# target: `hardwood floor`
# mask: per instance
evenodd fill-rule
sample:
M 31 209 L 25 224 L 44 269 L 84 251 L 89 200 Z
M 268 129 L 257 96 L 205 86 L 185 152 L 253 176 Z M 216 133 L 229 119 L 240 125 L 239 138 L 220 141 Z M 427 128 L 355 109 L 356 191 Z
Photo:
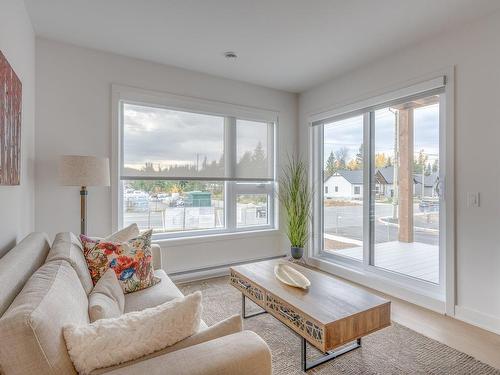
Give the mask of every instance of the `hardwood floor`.
M 442 315 L 418 306 L 409 303 L 390 296 L 384 296 L 392 301 L 392 319 L 401 324 L 430 338 L 434 339 L 469 355 L 500 370 L 500 335 L 485 330 L 450 317 Z
M 450 317 L 446 316 L 440 314 L 377 291 L 361 286 L 361 287 L 387 299 L 391 300 L 391 316 L 392 320 L 413 330 L 447 345 L 462 352 L 466 353 L 477 359 L 494 367 L 500 370 L 500 335 L 485 330 Z
M 392 320 L 426 336 L 467 354 L 495 368 L 500 369 L 500 335 L 488 331 L 447 316 L 445 316 L 394 297 L 346 280 L 345 281 L 362 288 L 391 301 L 391 316 Z M 223 273 L 213 277 L 218 277 L 227 273 Z

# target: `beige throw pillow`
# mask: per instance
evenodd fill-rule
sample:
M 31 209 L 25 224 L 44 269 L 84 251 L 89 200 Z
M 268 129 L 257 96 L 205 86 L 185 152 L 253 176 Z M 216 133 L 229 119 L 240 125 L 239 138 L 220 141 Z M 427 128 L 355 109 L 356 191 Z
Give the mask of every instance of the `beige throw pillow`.
M 141 234 L 138 227 L 136 223 L 134 223 L 104 238 L 105 241 L 114 242 L 125 242 L 137 237 Z
M 123 291 L 115 273 L 113 269 L 108 269 L 98 281 L 89 296 L 89 313 L 90 321 L 93 322 L 100 319 L 116 318 L 122 315 L 124 311 L 125 298 Z
M 102 319 L 88 325 L 68 325 L 63 328 L 63 333 L 71 360 L 80 374 L 88 374 L 95 369 L 115 365 L 138 358 L 162 349 L 175 343 L 195 333 L 200 324 L 202 308 L 201 303 L 201 293 L 197 292 L 184 297 L 178 298 L 155 307 L 136 312 L 127 313 L 117 318 L 109 319 Z

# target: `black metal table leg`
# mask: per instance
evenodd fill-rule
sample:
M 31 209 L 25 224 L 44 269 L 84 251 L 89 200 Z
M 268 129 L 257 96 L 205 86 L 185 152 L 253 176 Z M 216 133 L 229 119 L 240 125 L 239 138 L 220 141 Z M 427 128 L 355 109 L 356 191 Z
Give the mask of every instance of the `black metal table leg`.
M 307 340 L 301 337 L 301 366 L 303 371 L 305 372 L 315 367 L 331 360 L 355 349 L 361 347 L 361 338 L 359 338 L 354 342 L 338 350 L 330 351 L 324 354 L 324 355 L 312 360 L 307 360 Z
M 303 371 L 305 372 L 313 368 L 331 360 L 355 349 L 361 347 L 361 338 L 359 338 L 351 344 L 345 346 L 338 350 L 330 351 L 319 357 L 311 360 L 307 360 L 307 340 L 300 335 L 301 341 L 301 366 Z M 242 309 L 241 314 L 243 319 L 251 318 L 252 317 L 267 313 L 268 312 L 264 310 L 252 314 L 246 315 L 246 296 L 242 292 Z M 298 335 L 299 334 L 292 330 L 292 332 Z M 280 321 L 281 323 L 286 324 Z
M 251 318 L 252 317 L 267 313 L 265 310 L 248 315 L 246 313 L 246 298 L 245 294 L 242 293 L 242 310 L 241 314 L 243 319 Z

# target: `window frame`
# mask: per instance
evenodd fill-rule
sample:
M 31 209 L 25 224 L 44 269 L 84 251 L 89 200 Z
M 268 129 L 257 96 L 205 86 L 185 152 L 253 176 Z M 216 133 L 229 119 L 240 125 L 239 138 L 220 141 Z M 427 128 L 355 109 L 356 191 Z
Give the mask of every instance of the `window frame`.
M 203 229 L 174 232 L 153 233 L 153 238 L 157 240 L 224 235 L 235 233 L 256 232 L 274 230 L 278 230 L 278 204 L 275 194 L 277 187 L 277 151 L 278 111 L 243 106 L 227 103 L 166 93 L 112 84 L 112 156 L 111 160 L 112 218 L 112 227 L 114 231 L 123 227 L 123 185 L 122 180 L 142 180 L 146 179 L 157 180 L 186 180 L 219 181 L 224 182 L 224 228 Z M 225 117 L 224 146 L 225 159 L 230 169 L 230 176 L 219 178 L 208 177 L 198 178 L 189 177 L 183 178 L 157 177 L 153 178 L 122 176 L 123 160 L 123 103 L 128 103 L 188 112 L 220 116 Z M 267 152 L 272 158 L 271 172 L 273 177 L 267 179 L 249 178 L 243 179 L 235 177 L 236 155 L 236 119 L 263 122 L 273 125 L 269 135 Z M 264 225 L 258 225 L 238 227 L 236 202 L 238 194 L 266 194 L 268 198 L 268 223 Z
M 370 236 L 373 231 L 369 229 L 371 204 L 364 204 L 364 229 L 363 242 L 369 241 L 364 248 L 363 263 L 339 256 L 323 254 L 323 203 L 322 189 L 318 189 L 313 200 L 313 218 L 311 226 L 310 252 L 306 255 L 311 264 L 330 272 L 334 272 L 345 278 L 361 283 L 377 283 L 382 291 L 393 293 L 397 290 L 400 296 L 414 303 L 454 315 L 455 298 L 454 197 L 454 149 L 453 145 L 454 127 L 453 104 L 454 82 L 454 67 L 441 70 L 442 75 L 429 76 L 427 81 L 415 80 L 413 84 L 408 82 L 395 86 L 392 91 L 382 91 L 377 95 L 361 98 L 356 101 L 314 114 L 309 115 L 310 137 L 309 147 L 310 175 L 310 186 L 322 185 L 323 155 L 323 145 L 317 142 L 323 139 L 323 126 L 316 125 L 355 116 L 364 115 L 364 141 L 365 147 L 364 164 L 375 163 L 371 158 L 372 142 L 371 131 L 373 120 L 370 113 L 378 108 L 439 92 L 440 98 L 440 169 L 446 179 L 442 179 L 443 193 L 441 199 L 442 211 L 442 220 L 440 224 L 440 284 L 438 285 L 376 267 L 370 257 L 374 252 L 370 250 Z M 369 184 L 372 183 L 371 168 L 364 170 L 363 198 L 372 200 Z

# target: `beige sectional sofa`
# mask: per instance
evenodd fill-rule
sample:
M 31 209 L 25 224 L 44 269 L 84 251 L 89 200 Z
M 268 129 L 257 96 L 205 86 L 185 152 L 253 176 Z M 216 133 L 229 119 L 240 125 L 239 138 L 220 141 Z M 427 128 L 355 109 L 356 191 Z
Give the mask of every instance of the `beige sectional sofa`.
M 76 374 L 66 348 L 61 328 L 67 323 L 88 324 L 88 296 L 93 286 L 82 252 L 80 243 L 76 236 L 70 233 L 59 233 L 51 247 L 44 234 L 33 233 L 0 259 L 0 374 Z M 94 371 L 95 374 L 214 374 L 271 375 L 271 357 L 269 349 L 263 340 L 253 332 L 241 330 L 241 317 L 235 316 L 210 327 L 203 323 L 198 332 L 168 348 L 137 360 L 115 366 Z M 139 310 L 157 305 L 183 295 L 161 268 L 161 258 L 159 247 L 153 246 L 155 274 L 163 280 L 153 287 L 126 295 L 125 312 Z

